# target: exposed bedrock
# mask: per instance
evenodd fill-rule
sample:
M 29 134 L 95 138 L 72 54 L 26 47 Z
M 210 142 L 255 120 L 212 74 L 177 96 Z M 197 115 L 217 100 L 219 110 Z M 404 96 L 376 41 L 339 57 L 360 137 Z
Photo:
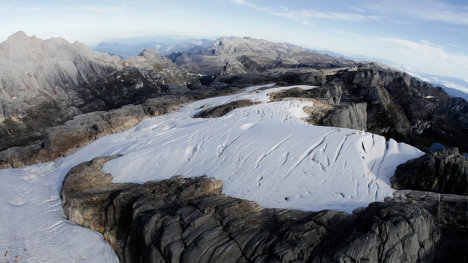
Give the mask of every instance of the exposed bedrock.
M 329 112 L 320 120 L 320 124 L 327 126 L 339 127 L 355 129 L 360 130 L 367 130 L 367 114 L 366 109 L 368 104 L 364 102 L 362 103 L 352 103 L 348 105 L 343 105 L 335 107 Z
M 468 209 L 468 197 L 412 191 L 400 191 L 384 202 L 371 203 L 367 208 L 358 209 L 352 214 L 334 211 L 307 212 L 279 209 L 266 209 L 251 201 L 234 198 L 221 194 L 222 182 L 208 177 L 186 178 L 178 177 L 158 182 L 148 182 L 143 185 L 112 183 L 112 175 L 103 173 L 101 168 L 105 161 L 116 157 L 100 157 L 72 168 L 65 178 L 62 189 L 63 206 L 67 217 L 74 222 L 102 233 L 113 247 L 122 262 L 303 262 L 465 262 L 468 245 Z
M 347 128 L 362 130 L 367 130 L 367 102 L 362 102 L 358 103 L 350 102 L 340 104 L 342 93 L 341 86 L 331 82 L 330 84 L 323 87 L 316 88 L 305 90 L 298 88 L 292 88 L 276 92 L 270 93 L 270 99 L 273 101 L 289 99 L 298 99 L 311 100 L 315 104 L 311 106 L 304 107 L 304 111 L 309 114 L 309 122 L 316 125 L 320 125 L 336 127 Z
M 194 115 L 195 118 L 215 118 L 223 116 L 235 109 L 250 106 L 256 104 L 251 100 L 238 100 L 229 103 L 213 107 L 208 108 L 201 111 Z
M 395 175 L 391 180 L 393 189 L 410 189 L 460 195 L 468 195 L 468 159 L 462 154 L 460 154 L 457 148 L 446 148 L 432 153 L 428 153 L 418 158 L 410 160 L 405 163 L 398 166 L 396 170 Z
M 333 98 L 328 89 L 324 88 L 302 89 L 298 87 L 293 87 L 293 88 L 282 90 L 275 92 L 269 94 L 271 101 L 275 101 L 293 99 L 312 99 L 316 101 L 319 100 L 325 103 L 331 104 L 335 103 L 334 102 Z

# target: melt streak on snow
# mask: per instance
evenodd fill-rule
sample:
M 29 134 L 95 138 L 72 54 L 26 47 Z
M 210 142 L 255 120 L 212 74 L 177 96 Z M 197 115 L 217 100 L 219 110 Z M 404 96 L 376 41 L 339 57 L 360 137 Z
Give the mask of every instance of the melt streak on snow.
M 118 260 L 112 249 L 98 233 L 75 225 L 64 218 L 59 194 L 62 181 L 69 168 L 98 156 L 120 154 L 124 156 L 108 162 L 104 167 L 105 171 L 112 173 L 115 182 L 143 182 L 168 178 L 175 175 L 194 176 L 207 175 L 223 180 L 223 192 L 231 196 L 252 200 L 267 207 L 290 208 L 305 210 L 337 209 L 349 212 L 356 208 L 391 195 L 393 191 L 388 183 L 397 165 L 423 154 L 411 146 L 391 140 L 387 142 L 380 136 L 349 129 L 313 126 L 300 119 L 308 116 L 303 111 L 303 107 L 313 105 L 312 102 L 295 100 L 275 102 L 270 102 L 267 94 L 287 87 L 259 91 L 259 86 L 250 88 L 241 94 L 207 99 L 189 104 L 177 112 L 145 120 L 135 127 L 124 132 L 103 137 L 76 152 L 72 155 L 59 161 L 22 168 L 0 170 L 0 194 L 2 198 L 0 205 L 0 248 L 9 251 L 7 256 L 11 263 L 16 255 L 21 256 L 21 262 L 114 262 Z M 224 104 L 241 99 L 250 99 L 260 104 L 234 110 L 222 117 L 209 119 L 191 117 L 203 108 Z M 309 86 L 299 86 L 305 89 L 314 88 Z

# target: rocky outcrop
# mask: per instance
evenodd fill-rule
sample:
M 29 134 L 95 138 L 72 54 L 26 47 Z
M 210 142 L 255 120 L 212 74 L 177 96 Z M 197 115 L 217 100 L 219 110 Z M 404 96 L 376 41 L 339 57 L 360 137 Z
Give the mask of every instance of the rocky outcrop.
M 340 104 L 342 93 L 341 86 L 332 84 L 322 87 L 305 90 L 298 88 L 293 88 L 271 93 L 269 95 L 271 100 L 274 101 L 289 99 L 311 100 L 315 104 L 312 106 L 303 108 L 305 112 L 310 115 L 308 120 L 311 124 L 354 129 L 363 130 L 367 130 L 367 102 Z
M 220 80 L 221 79 L 230 77 L 235 75 L 244 74 L 250 73 L 250 71 L 240 62 L 234 59 L 230 59 L 223 68 L 223 69 L 219 75 L 218 75 L 214 81 Z
M 269 94 L 271 101 L 275 101 L 293 99 L 306 99 L 304 100 L 310 99 L 319 100 L 329 104 L 335 103 L 334 102 L 331 95 L 329 90 L 324 88 L 301 89 L 297 87 L 296 88 L 292 88 L 283 90 L 277 92 L 273 92 Z
M 368 131 L 411 144 L 423 150 L 427 150 L 432 143 L 439 142 L 446 145 L 459 147 L 464 152 L 468 151 L 468 141 L 464 140 L 468 131 L 468 102 L 459 98 L 451 98 L 440 88 L 412 77 L 405 73 L 371 63 L 367 63 L 359 66 L 336 71 L 335 73 L 327 75 L 327 83 L 334 82 L 340 84 L 342 91 L 342 99 L 344 103 L 351 102 L 358 103 L 367 102 L 367 127 Z
M 366 111 L 367 107 L 367 103 L 363 102 L 364 103 L 352 103 L 348 105 L 344 105 L 336 106 L 323 117 L 319 122 L 321 125 L 328 126 L 347 128 L 361 130 L 367 130 L 367 113 Z
M 209 108 L 203 110 L 194 115 L 195 118 L 217 118 L 225 115 L 231 111 L 235 109 L 250 106 L 255 104 L 253 101 L 249 100 L 238 100 L 229 103 Z
M 45 133 L 45 139 L 24 147 L 13 147 L 1 152 L 0 153 L 0 168 L 13 168 L 31 164 L 49 161 L 59 157 L 67 155 L 87 143 L 103 135 L 109 134 L 125 130 L 135 125 L 143 119 L 146 115 L 141 105 L 128 105 L 118 109 L 107 112 L 99 111 L 80 115 L 62 125 L 48 128 Z
M 397 192 L 394 197 L 382 202 L 373 203 L 350 214 L 334 211 L 308 212 L 279 209 L 266 209 L 253 202 L 221 195 L 222 182 L 207 177 L 189 178 L 176 177 L 165 181 L 147 183 L 140 185 L 111 183 L 111 175 L 103 173 L 101 169 L 104 162 L 114 157 L 100 157 L 72 168 L 65 178 L 62 190 L 64 210 L 69 219 L 79 224 L 101 232 L 113 247 L 122 262 L 288 262 L 299 261 L 322 262 L 461 262 L 466 261 L 465 252 L 468 248 L 467 215 L 468 197 L 412 191 Z
M 395 175 L 391 180 L 393 189 L 411 189 L 441 193 L 463 195 L 468 195 L 468 159 L 464 155 L 460 154 L 457 148 L 446 148 L 432 153 L 428 153 L 420 157 L 407 162 L 398 166 L 396 170 Z

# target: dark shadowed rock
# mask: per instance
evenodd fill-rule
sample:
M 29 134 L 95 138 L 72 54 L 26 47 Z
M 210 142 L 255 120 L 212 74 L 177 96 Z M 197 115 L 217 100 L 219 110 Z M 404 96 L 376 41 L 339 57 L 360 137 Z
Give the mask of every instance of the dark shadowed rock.
M 249 100 L 237 100 L 239 101 L 234 101 L 229 103 L 213 107 L 203 110 L 194 115 L 195 118 L 215 118 L 220 117 L 225 115 L 231 111 L 238 108 L 254 105 L 255 104 L 253 101 Z
M 140 185 L 111 183 L 111 176 L 102 172 L 101 168 L 104 162 L 115 157 L 102 157 L 76 166 L 67 174 L 62 189 L 64 209 L 68 218 L 79 224 L 101 232 L 114 248 L 122 262 L 318 262 L 465 262 L 468 245 L 468 208 L 468 197 L 412 191 L 401 191 L 382 202 L 371 203 L 367 208 L 358 209 L 352 214 L 334 211 L 308 212 L 280 209 L 266 209 L 253 202 L 222 195 L 222 182 L 207 177 L 189 178 L 178 177 L 158 182 L 150 182 Z
M 410 160 L 405 163 L 398 166 L 396 170 L 395 175 L 391 180 L 393 189 L 411 189 L 451 194 L 468 195 L 468 160 L 464 155 L 460 154 L 457 148 L 446 148 L 432 153 L 428 153 L 418 158 Z
M 293 99 L 311 99 L 320 100 L 330 104 L 334 102 L 330 93 L 328 89 L 322 88 L 314 88 L 305 90 L 297 87 L 296 88 L 292 88 L 283 90 L 275 92 L 269 94 L 271 100 L 274 101 Z

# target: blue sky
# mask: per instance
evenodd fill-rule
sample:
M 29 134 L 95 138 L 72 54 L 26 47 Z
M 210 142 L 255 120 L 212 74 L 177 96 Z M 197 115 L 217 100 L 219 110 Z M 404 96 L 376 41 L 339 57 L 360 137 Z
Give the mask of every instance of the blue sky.
M 52 0 L 36 1 L 8 1 L 0 0 L 0 42 L 15 32 L 21 30 L 41 38 L 63 37 L 70 41 L 76 40 L 90 44 L 113 38 L 126 38 L 164 34 L 214 38 L 220 36 L 247 36 L 279 42 L 286 42 L 300 45 L 308 48 L 328 50 L 350 56 L 377 58 L 401 66 L 413 71 L 460 78 L 468 82 L 468 0 L 377 0 L 339 0 L 335 1 L 277 0 L 187 0 L 177 1 L 137 0 L 125 1 L 115 0 L 91 1 L 87 0 L 77 1 Z

